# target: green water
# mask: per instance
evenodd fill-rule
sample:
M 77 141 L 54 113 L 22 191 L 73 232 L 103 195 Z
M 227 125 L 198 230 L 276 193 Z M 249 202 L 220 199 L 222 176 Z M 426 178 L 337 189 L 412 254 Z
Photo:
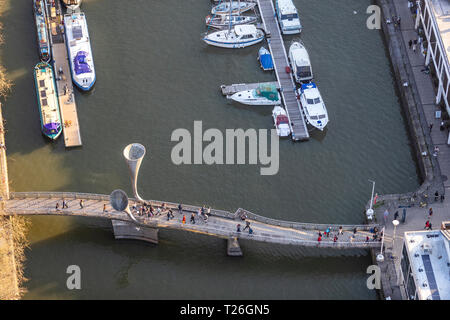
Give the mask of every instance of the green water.
M 38 58 L 30 0 L 12 0 L 4 16 L 6 45 L 1 48 L 2 58 L 15 85 L 5 104 L 9 173 L 13 191 L 77 191 L 109 194 L 113 189 L 122 188 L 131 194 L 128 172 L 122 156 L 122 148 L 130 142 L 140 142 L 148 148 L 140 173 L 140 194 L 148 198 L 210 206 L 233 211 L 240 207 L 269 217 L 306 222 L 337 223 L 363 223 L 363 207 L 370 196 L 371 186 L 367 179 L 376 180 L 377 193 L 413 191 L 419 183 L 401 110 L 394 88 L 393 78 L 380 31 L 367 30 L 366 25 L 368 0 L 318 1 L 295 0 L 304 27 L 301 37 L 308 49 L 317 83 L 327 106 L 330 121 L 326 134 L 313 133 L 309 142 L 280 141 L 280 170 L 276 176 L 261 176 L 257 165 L 173 165 L 170 156 L 174 143 L 170 141 L 171 132 L 179 127 L 193 130 L 194 120 L 203 120 L 203 128 L 272 128 L 271 108 L 244 107 L 229 102 L 219 92 L 219 85 L 246 82 L 274 81 L 274 75 L 260 70 L 256 58 L 259 46 L 236 50 L 207 47 L 199 38 L 205 30 L 204 19 L 211 7 L 208 0 L 127 0 L 84 0 L 82 7 L 87 16 L 98 81 L 90 93 L 76 93 L 83 148 L 66 150 L 62 139 L 52 144 L 41 135 L 32 72 Z M 33 217 L 25 273 L 28 278 L 26 299 L 65 298 L 175 298 L 374 299 L 376 294 L 366 288 L 366 268 L 371 262 L 366 252 L 339 253 L 255 243 L 243 242 L 244 258 L 234 259 L 225 256 L 224 240 L 161 229 L 159 246 L 131 241 L 114 241 L 109 222 L 79 218 Z M 66 287 L 66 267 L 73 264 L 80 265 L 82 272 L 82 290 L 69 291 Z M 297 36 L 286 37 L 286 45 Z

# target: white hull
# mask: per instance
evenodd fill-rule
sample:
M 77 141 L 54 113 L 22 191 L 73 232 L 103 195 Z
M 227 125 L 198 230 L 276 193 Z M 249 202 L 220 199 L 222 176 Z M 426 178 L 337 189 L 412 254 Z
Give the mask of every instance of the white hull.
M 210 33 L 204 36 L 203 40 L 209 45 L 225 48 L 243 48 L 254 45 L 264 40 L 264 33 L 261 29 L 257 29 L 254 25 L 247 25 L 238 25 L 234 27 L 230 30 L 223 30 Z
M 273 101 L 263 97 L 254 97 L 253 92 L 253 90 L 248 90 L 244 91 L 238 92 L 230 96 L 227 96 L 227 98 L 246 105 L 261 106 L 271 106 L 280 105 L 281 101 L 279 100 Z
M 66 32 L 65 32 L 71 70 L 73 82 L 82 90 L 87 91 L 91 89 L 96 80 L 95 69 L 89 35 L 84 13 L 75 13 L 71 14 L 66 14 L 64 17 Z M 84 58 L 80 58 L 80 56 L 84 56 Z
M 224 42 L 220 42 L 211 40 L 205 37 L 204 39 L 203 37 L 203 41 L 209 45 L 210 45 L 223 48 L 229 48 L 234 49 L 239 48 L 243 48 L 254 45 L 263 41 L 265 37 L 258 38 L 254 40 L 245 42 L 229 42 L 231 43 Z

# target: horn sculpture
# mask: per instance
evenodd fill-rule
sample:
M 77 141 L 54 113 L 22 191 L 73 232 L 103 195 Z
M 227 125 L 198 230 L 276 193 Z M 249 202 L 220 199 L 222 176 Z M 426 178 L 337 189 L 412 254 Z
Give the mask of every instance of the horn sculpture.
M 137 223 L 139 223 L 138 222 L 134 216 L 129 208 L 128 202 L 128 197 L 126 193 L 122 190 L 118 189 L 112 192 L 110 196 L 110 203 L 113 208 L 117 211 L 121 212 L 125 212 L 130 218 L 132 220 Z
M 135 199 L 140 202 L 145 202 L 139 195 L 137 189 L 137 180 L 140 166 L 144 156 L 145 156 L 146 150 L 144 146 L 138 143 L 130 144 L 124 148 L 123 153 L 130 171 L 130 174 L 133 192 Z

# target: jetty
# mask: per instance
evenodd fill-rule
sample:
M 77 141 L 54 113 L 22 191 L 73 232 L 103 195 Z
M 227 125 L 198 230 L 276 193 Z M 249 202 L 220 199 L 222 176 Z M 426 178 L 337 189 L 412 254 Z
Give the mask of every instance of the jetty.
M 279 89 L 280 89 L 279 83 L 277 82 L 266 82 L 262 83 L 252 83 L 248 84 L 244 83 L 228 85 L 221 85 L 221 91 L 224 96 L 232 95 L 240 91 L 252 90 L 258 88 L 260 84 L 261 85 L 265 85 L 276 86 L 278 90 Z
M 56 79 L 60 109 L 63 124 L 63 131 L 65 147 L 77 147 L 82 145 L 79 123 L 78 119 L 76 102 L 72 83 L 71 74 L 65 40 L 62 9 L 59 1 L 49 0 L 45 2 L 46 4 L 48 23 L 48 27 L 50 36 L 52 53 L 52 58 Z
M 275 71 L 283 102 L 288 116 L 292 134 L 292 139 L 296 141 L 305 141 L 309 139 L 309 134 L 301 107 L 297 97 L 296 86 L 290 72 L 287 72 L 287 67 L 289 67 L 289 62 L 280 29 L 276 18 L 275 9 L 272 0 L 257 0 L 259 10 L 267 37 L 268 46 L 271 53 Z

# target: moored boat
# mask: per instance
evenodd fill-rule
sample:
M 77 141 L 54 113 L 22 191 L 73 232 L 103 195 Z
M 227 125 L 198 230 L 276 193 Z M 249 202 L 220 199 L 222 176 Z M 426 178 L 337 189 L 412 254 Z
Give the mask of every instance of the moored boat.
M 62 1 L 67 8 L 73 10 L 75 10 L 79 8 L 82 2 L 82 0 L 62 0 Z
M 33 11 L 35 19 L 35 22 L 37 30 L 37 37 L 40 60 L 46 62 L 50 61 L 50 42 L 47 28 L 46 27 L 46 16 L 45 5 L 43 0 L 33 0 Z
M 293 42 L 289 49 L 289 58 L 292 68 L 293 75 L 296 82 L 300 84 L 302 82 L 313 80 L 313 76 L 311 64 L 308 52 L 302 43 L 298 42 Z
M 90 90 L 96 81 L 96 76 L 92 52 L 86 19 L 84 13 L 78 12 L 79 13 L 66 14 L 64 17 L 66 43 L 69 55 L 69 60 L 71 68 L 72 80 L 81 90 L 86 91 Z
M 261 67 L 264 71 L 269 71 L 274 69 L 274 66 L 271 54 L 270 53 L 265 47 L 261 47 L 259 50 L 258 55 L 258 59 L 260 63 Z
M 54 74 L 51 66 L 45 62 L 39 62 L 34 69 L 34 77 L 40 115 L 41 126 L 41 130 L 44 135 L 52 140 L 54 140 L 58 138 L 62 131 L 61 118 Z
M 208 15 L 205 19 L 206 25 L 213 28 L 220 29 L 227 28 L 231 26 L 239 25 L 244 24 L 252 24 L 256 23 L 257 19 L 255 16 L 227 15 L 220 15 L 214 16 Z
M 227 97 L 227 99 L 231 99 L 237 102 L 248 105 L 256 105 L 260 106 L 267 105 L 278 105 L 281 103 L 280 96 L 277 89 L 274 85 L 260 84 L 257 89 L 241 91 Z
M 258 43 L 264 40 L 264 33 L 261 29 L 257 29 L 254 25 L 238 25 L 228 30 L 222 30 L 214 32 L 208 34 L 203 37 L 203 41 L 210 45 L 225 48 L 242 48 L 250 46 Z
M 280 106 L 275 106 L 272 112 L 272 116 L 277 133 L 278 136 L 283 137 L 287 137 L 290 135 L 291 131 L 289 124 L 289 119 L 285 110 Z
M 226 2 L 213 7 L 211 11 L 211 14 L 216 15 L 222 15 L 229 14 L 231 10 L 231 14 L 240 14 L 247 11 L 252 9 L 256 7 L 256 3 L 240 1 L 232 1 L 230 2 Z
M 302 84 L 301 87 L 298 91 L 300 95 L 300 102 L 305 115 L 306 120 L 309 125 L 322 131 L 326 126 L 329 121 L 328 116 L 327 110 L 323 101 L 320 93 L 315 83 L 311 82 L 312 83 Z
M 302 32 L 302 27 L 298 13 L 297 9 L 291 0 L 276 0 L 275 7 L 276 9 L 276 13 L 281 30 L 283 34 L 296 34 Z

